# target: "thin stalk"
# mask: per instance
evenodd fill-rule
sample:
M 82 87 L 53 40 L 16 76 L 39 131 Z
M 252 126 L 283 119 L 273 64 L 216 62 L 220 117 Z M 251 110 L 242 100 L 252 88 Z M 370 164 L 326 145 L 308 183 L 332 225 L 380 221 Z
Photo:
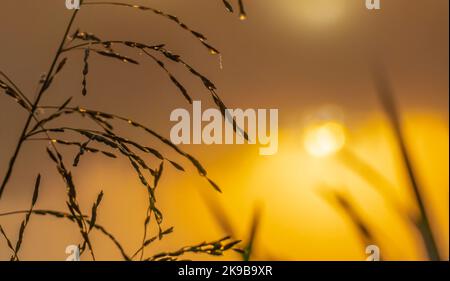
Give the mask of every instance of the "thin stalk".
M 140 260 L 141 261 L 143 260 L 145 248 L 145 242 L 147 237 L 147 233 L 148 225 L 150 221 L 149 219 L 147 222 L 147 218 L 150 218 L 151 216 L 151 209 L 150 206 L 147 210 L 146 214 L 146 222 L 144 224 L 144 232 L 142 241 L 142 245 L 139 251 L 141 251 Z
M 441 260 L 437 244 L 435 240 L 423 198 L 419 184 L 415 175 L 412 162 L 407 149 L 405 139 L 401 127 L 399 114 L 395 103 L 393 99 L 393 92 L 390 84 L 386 77 L 383 74 L 383 69 L 379 69 L 375 72 L 376 84 L 379 97 L 382 103 L 383 107 L 387 114 L 390 122 L 393 128 L 393 132 L 400 150 L 401 155 L 410 183 L 413 194 L 419 210 L 419 218 L 416 222 L 419 231 L 421 235 L 426 248 L 429 259 L 435 261 Z
M 121 253 L 124 259 L 128 261 L 131 260 L 125 252 L 121 244 L 113 235 L 102 226 L 96 223 L 93 227 L 109 238 L 116 246 Z M 38 215 L 47 215 L 52 216 L 58 218 L 64 218 L 74 222 L 75 217 L 68 213 L 61 212 L 52 210 L 40 209 L 38 210 L 32 210 L 32 213 Z M 29 212 L 29 210 L 20 210 L 16 211 L 12 211 L 3 213 L 0 213 L 0 217 L 21 214 Z M 91 218 L 83 214 L 82 218 L 86 220 L 87 224 L 91 222 Z
M 86 43 L 82 43 L 68 47 L 62 50 L 62 52 L 68 52 L 79 48 L 82 50 L 84 50 L 80 48 L 87 46 L 97 45 L 114 44 L 119 44 L 126 45 L 127 41 L 119 40 L 109 40 L 105 41 L 91 41 Z M 145 48 L 150 48 L 148 49 L 156 48 L 161 46 L 161 44 L 156 44 L 158 45 L 146 45 Z
M 20 89 L 4 72 L 0 70 L 0 75 L 2 76 L 11 84 L 21 97 L 22 98 L 31 106 L 32 106 L 32 104 L 31 102 L 26 96 Z
M 398 198 L 394 196 L 391 192 L 395 190 L 395 186 L 382 174 L 378 171 L 372 166 L 359 156 L 349 149 L 344 147 L 339 153 L 338 156 L 342 163 L 348 168 L 363 179 L 373 187 L 386 201 L 392 209 L 396 211 L 399 215 L 403 216 L 406 212 L 404 206 L 399 202 Z
M 49 70 L 37 96 L 33 104 L 30 112 L 23 128 L 18 142 L 14 151 L 13 155 L 10 160 L 5 176 L 2 181 L 0 188 L 0 200 L 11 175 L 18 156 L 24 142 L 27 131 L 36 110 L 42 97 L 45 92 L 51 76 L 62 51 L 68 35 L 78 12 L 76 9 L 73 13 L 65 32 L 58 49 L 52 62 Z

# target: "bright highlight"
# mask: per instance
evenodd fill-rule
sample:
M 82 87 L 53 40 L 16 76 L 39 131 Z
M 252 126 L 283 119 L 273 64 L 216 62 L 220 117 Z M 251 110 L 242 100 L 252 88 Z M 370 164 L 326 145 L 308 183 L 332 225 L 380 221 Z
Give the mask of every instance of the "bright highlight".
M 312 155 L 318 157 L 322 157 L 330 155 L 340 150 L 344 145 L 346 141 L 346 137 L 345 130 L 344 126 L 340 123 L 336 121 L 330 121 L 312 126 L 307 129 L 304 140 L 304 146 L 307 152 Z

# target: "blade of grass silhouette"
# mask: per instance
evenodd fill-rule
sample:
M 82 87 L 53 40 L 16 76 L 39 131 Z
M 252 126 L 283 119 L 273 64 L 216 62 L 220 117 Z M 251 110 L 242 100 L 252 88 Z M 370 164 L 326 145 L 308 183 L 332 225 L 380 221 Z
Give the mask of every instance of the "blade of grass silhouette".
M 58 49 L 52 62 L 49 70 L 38 94 L 34 102 L 23 128 L 18 142 L 11 158 L 8 165 L 6 173 L 4 177 L 0 186 L 0 200 L 2 196 L 11 175 L 15 164 L 23 143 L 28 128 L 41 99 L 46 89 L 48 83 L 59 58 L 65 42 L 68 35 L 77 15 L 79 10 L 75 10 L 73 13 L 60 44 Z
M 0 232 L 6 241 L 8 246 L 10 250 L 14 253 L 15 249 L 12 244 L 11 241 L 4 230 L 1 224 L 0 225 Z
M 383 67 L 379 65 L 375 65 L 373 69 L 373 74 L 376 90 L 382 106 L 392 127 L 394 135 L 396 139 L 407 175 L 409 179 L 411 188 L 415 198 L 419 212 L 419 217 L 416 221 L 416 225 L 421 235 L 426 248 L 429 259 L 435 261 L 441 260 L 437 244 L 434 237 L 425 205 L 422 192 L 424 191 L 420 188 L 414 171 L 413 164 L 409 155 L 402 129 L 400 118 L 394 99 L 392 87 L 388 79 L 385 75 L 385 71 Z
M 91 211 L 91 218 L 89 222 L 87 222 L 88 224 L 88 228 L 86 232 L 86 235 L 90 234 L 91 231 L 95 225 L 97 218 L 97 211 L 100 204 L 102 200 L 103 196 L 103 191 L 101 191 L 98 195 L 96 200 L 93 205 Z M 80 248 L 81 249 L 85 249 L 86 245 L 88 242 L 90 243 L 88 239 L 85 239 L 82 244 Z M 93 259 L 95 260 L 95 258 L 93 255 Z
M 356 209 L 353 202 L 351 200 L 349 195 L 345 195 L 335 190 L 329 190 L 326 192 L 321 192 L 322 197 L 332 205 L 335 208 L 342 210 L 344 215 L 348 218 L 357 233 L 361 243 L 364 248 L 372 244 L 377 245 L 375 237 L 366 221 Z
M 219 201 L 203 192 L 201 192 L 203 200 L 209 211 L 213 216 L 215 220 L 224 233 L 228 234 L 232 237 L 236 237 L 236 232 L 232 222 L 225 209 L 223 205 Z M 260 208 L 257 206 L 254 211 L 253 217 L 252 224 L 250 228 L 249 241 L 247 247 L 247 249 L 249 245 L 251 249 L 252 248 L 260 218 Z M 243 260 L 250 257 L 250 253 L 247 255 L 245 250 L 236 249 L 241 256 Z M 280 260 L 278 259 L 272 258 L 271 260 Z M 268 256 L 273 257 L 273 255 L 271 254 Z
M 114 235 L 113 235 L 102 226 L 96 223 L 93 226 L 93 228 L 99 231 L 110 239 L 114 244 L 120 252 L 122 256 L 125 260 L 131 260 L 126 253 L 123 247 L 115 237 Z M 51 216 L 57 218 L 64 218 L 69 220 L 75 222 L 74 216 L 68 213 L 64 212 L 57 211 L 44 209 L 40 209 L 36 210 L 32 210 L 32 213 L 36 215 L 47 216 L 45 215 Z M 15 211 L 0 213 L 0 217 L 3 216 L 17 215 L 29 212 L 29 210 L 19 210 Z M 87 222 L 91 224 L 91 220 L 86 216 L 84 216 Z
M 18 237 L 14 251 L 14 253 L 12 257 L 11 256 L 11 260 L 14 260 L 19 261 L 18 253 L 20 250 L 22 244 L 23 238 L 24 233 L 29 221 L 34 207 L 38 198 L 39 193 L 39 189 L 41 181 L 41 176 L 39 173 L 36 179 L 31 205 L 29 210 L 26 214 L 24 219 L 21 224 Z
M 254 247 L 255 240 L 259 229 L 262 211 L 262 207 L 258 204 L 256 204 L 254 208 L 253 216 L 248 238 L 248 241 L 246 246 L 244 250 L 243 257 L 244 261 L 249 261 L 252 255 Z
M 383 197 L 392 209 L 396 212 L 403 218 L 406 216 L 409 221 L 412 218 L 406 214 L 409 212 L 407 212 L 404 207 L 401 203 L 392 193 L 395 189 L 394 185 L 382 174 L 378 171 L 372 166 L 350 150 L 344 147 L 337 155 L 343 164 L 351 170 L 355 172 L 355 174 L 359 176 L 365 180 Z
M 219 226 L 226 235 L 230 235 L 232 237 L 236 237 L 236 234 L 234 229 L 233 224 L 222 204 L 215 198 L 211 195 L 204 193 L 206 192 L 201 192 L 201 197 L 202 197 L 205 204 L 208 209 L 210 214 L 212 215 Z

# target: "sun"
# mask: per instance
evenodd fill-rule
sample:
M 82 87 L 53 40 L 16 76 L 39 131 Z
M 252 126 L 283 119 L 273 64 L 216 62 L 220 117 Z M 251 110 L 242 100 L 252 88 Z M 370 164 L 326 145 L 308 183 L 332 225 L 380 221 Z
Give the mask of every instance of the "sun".
M 323 157 L 331 155 L 335 153 L 341 149 L 345 144 L 346 140 L 346 136 L 345 129 L 344 125 L 337 121 L 327 121 L 322 123 L 316 124 L 311 126 L 306 130 L 304 138 L 304 146 L 306 150 L 310 155 L 318 157 Z

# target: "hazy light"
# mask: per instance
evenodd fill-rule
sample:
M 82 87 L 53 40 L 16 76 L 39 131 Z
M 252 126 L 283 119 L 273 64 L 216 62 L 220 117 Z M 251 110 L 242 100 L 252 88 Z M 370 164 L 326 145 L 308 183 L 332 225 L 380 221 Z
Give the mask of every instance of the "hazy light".
M 286 9 L 290 15 L 292 17 L 299 21 L 307 24 L 311 26 L 315 26 L 317 27 L 334 25 L 344 17 L 346 11 L 347 5 L 344 1 L 340 0 L 292 0 L 288 1 L 279 1 L 285 5 L 286 5 Z
M 318 157 L 322 157 L 330 155 L 340 150 L 344 145 L 346 141 L 345 129 L 343 125 L 336 121 L 327 121 L 327 122 L 312 126 L 308 128 L 305 134 L 304 141 L 304 146 L 307 152 L 312 155 Z

